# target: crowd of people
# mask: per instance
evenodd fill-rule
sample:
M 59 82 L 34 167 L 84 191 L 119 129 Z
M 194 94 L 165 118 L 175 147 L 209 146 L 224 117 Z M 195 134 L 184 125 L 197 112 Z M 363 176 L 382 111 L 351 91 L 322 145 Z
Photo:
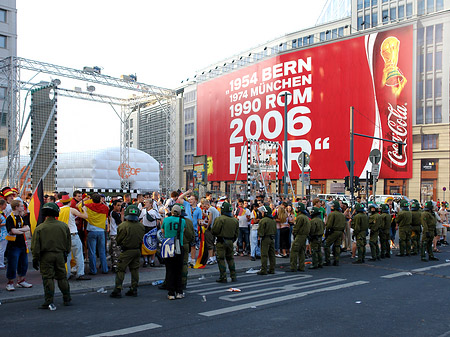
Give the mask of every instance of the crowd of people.
M 391 257 L 397 231 L 399 238 L 399 256 L 419 255 L 423 261 L 435 260 L 440 245 L 447 245 L 448 203 L 427 201 L 423 206 L 416 200 L 410 201 L 389 199 L 383 205 L 369 204 L 357 197 L 354 207 L 341 200 L 302 199 L 293 200 L 287 199 L 276 200 L 259 194 L 251 201 L 241 199 L 229 200 L 226 196 L 215 200 L 210 192 L 200 199 L 191 191 L 173 191 L 166 200 L 157 192 L 137 195 L 133 200 L 130 194 L 118 195 L 108 198 L 98 192 L 88 195 L 76 190 L 71 196 L 66 192 L 56 192 L 52 195 L 45 195 L 43 213 L 45 221 L 36 228 L 32 241 L 33 268 L 40 269 L 44 284 L 45 308 L 53 301 L 53 277 L 65 295 L 64 303 L 70 305 L 69 278 L 84 282 L 99 273 L 116 273 L 116 285 L 110 296 L 120 298 L 125 270 L 128 266 L 132 276 L 132 285 L 126 296 L 137 296 L 139 268 L 166 266 L 166 278 L 159 288 L 168 290 L 169 300 L 183 298 L 187 282 L 188 268 L 202 268 L 218 263 L 219 275 L 218 282 L 227 283 L 226 264 L 229 268 L 231 281 L 237 281 L 234 260 L 235 256 L 247 257 L 253 261 L 261 259 L 260 275 L 275 273 L 276 257 L 289 259 L 290 265 L 287 272 L 305 272 L 305 259 L 312 256 L 311 270 L 333 265 L 338 266 L 341 251 L 350 251 L 355 264 L 365 263 L 367 239 L 370 247 L 370 261 L 377 261 Z M 28 239 L 30 227 L 28 203 L 20 198 L 16 189 L 5 187 L 0 202 L 0 269 L 7 269 L 7 290 L 12 291 L 17 287 L 29 288 L 33 286 L 25 280 L 28 266 Z M 47 228 L 60 228 L 52 230 L 64 237 L 66 233 L 60 231 L 62 222 L 67 228 L 67 243 L 56 245 Z M 5 251 L 8 262 L 5 268 Z M 67 267 L 61 268 L 62 260 Z

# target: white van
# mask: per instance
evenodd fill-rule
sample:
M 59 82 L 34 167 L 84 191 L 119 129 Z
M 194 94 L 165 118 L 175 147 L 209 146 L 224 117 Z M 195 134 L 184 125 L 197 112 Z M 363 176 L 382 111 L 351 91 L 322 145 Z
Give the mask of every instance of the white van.
M 326 199 L 331 196 L 333 199 L 334 200 L 343 200 L 341 201 L 348 203 L 350 206 L 351 199 L 350 195 L 340 194 L 319 194 L 318 193 L 317 198 L 324 200 L 328 200 Z
M 403 195 L 397 194 L 399 195 L 376 195 L 375 198 L 375 203 L 378 204 L 383 204 L 387 203 L 387 199 L 391 198 L 395 200 L 399 200 L 404 199 L 410 202 L 410 199 L 407 197 Z M 369 202 L 373 202 L 373 195 L 370 195 L 369 198 Z

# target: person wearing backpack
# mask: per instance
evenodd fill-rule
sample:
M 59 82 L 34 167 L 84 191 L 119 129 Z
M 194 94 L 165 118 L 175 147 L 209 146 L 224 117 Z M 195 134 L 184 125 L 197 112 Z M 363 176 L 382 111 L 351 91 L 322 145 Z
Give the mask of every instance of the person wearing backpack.
M 171 216 L 164 219 L 161 229 L 165 238 L 162 249 L 166 268 L 166 285 L 168 292 L 168 299 L 171 300 L 184 298 L 182 279 L 183 259 L 184 254 L 183 241 L 184 230 L 186 225 L 185 221 L 181 216 L 182 211 L 180 205 L 173 205 L 171 212 Z M 171 243 L 172 247 L 165 247 L 167 241 L 172 241 L 168 239 L 174 239 Z M 166 255 L 165 250 L 171 250 L 172 252 Z

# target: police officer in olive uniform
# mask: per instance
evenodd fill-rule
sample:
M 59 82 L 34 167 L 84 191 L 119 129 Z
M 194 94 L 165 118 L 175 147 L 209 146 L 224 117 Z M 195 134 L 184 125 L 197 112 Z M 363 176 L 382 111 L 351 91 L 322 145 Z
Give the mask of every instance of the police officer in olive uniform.
M 352 262 L 354 264 L 360 264 L 365 262 L 366 242 L 366 238 L 369 227 L 369 220 L 367 216 L 364 212 L 364 205 L 358 202 L 355 206 L 355 210 L 357 214 L 353 217 L 352 221 L 351 226 L 353 230 L 353 234 L 356 239 L 357 247 L 357 253 L 358 257 L 356 261 Z
M 422 210 L 421 212 L 419 204 L 417 200 L 413 200 L 411 204 L 412 221 L 411 230 L 411 239 L 412 249 L 411 255 L 417 255 L 419 252 L 421 244 L 420 238 L 421 234 L 421 216 Z
M 374 204 L 370 204 L 369 207 L 370 214 L 369 219 L 369 225 L 370 233 L 369 242 L 371 250 L 371 259 L 368 261 L 375 261 L 380 260 L 380 249 L 378 243 L 379 230 L 382 225 L 382 220 L 378 212 L 378 207 Z
M 381 220 L 381 224 L 379 233 L 381 249 L 381 258 L 390 258 L 390 233 L 392 221 L 392 217 L 389 213 L 389 206 L 386 204 L 382 204 L 381 207 L 382 214 L 380 216 Z
M 60 290 L 63 296 L 63 302 L 65 306 L 70 305 L 71 300 L 70 287 L 67 278 L 67 274 L 65 265 L 67 261 L 67 257 L 71 250 L 71 237 L 69 228 L 65 223 L 54 219 L 59 216 L 59 207 L 54 203 L 47 203 L 43 206 L 42 211 L 45 221 L 39 225 L 33 233 L 31 246 L 33 259 L 33 266 L 36 270 L 40 270 L 43 282 L 45 302 L 38 308 L 47 309 L 53 303 L 54 293 L 54 279 L 56 279 Z
M 124 212 L 125 221 L 118 226 L 116 239 L 117 245 L 121 247 L 121 254 L 119 255 L 115 282 L 115 287 L 110 296 L 114 298 L 121 298 L 121 292 L 127 266 L 129 268 L 131 275 L 131 288 L 124 295 L 137 297 L 137 291 L 139 279 L 139 262 L 141 254 L 141 247 L 145 231 L 144 225 L 139 222 L 140 209 L 135 205 L 129 205 Z
M 401 257 L 405 256 L 405 250 L 407 256 L 410 256 L 411 248 L 411 234 L 412 214 L 409 210 L 409 206 L 406 200 L 402 199 L 400 202 L 400 206 L 401 210 L 398 214 L 396 218 L 396 222 L 398 227 L 399 233 L 399 244 L 400 252 L 396 255 Z
M 321 241 L 324 231 L 325 225 L 321 218 L 321 213 L 319 208 L 313 207 L 311 214 L 312 218 L 311 223 L 310 221 L 311 226 L 310 233 L 310 242 L 312 253 L 312 266 L 308 269 L 314 269 L 323 268 L 322 264 Z
M 331 265 L 330 260 L 331 246 L 333 246 L 333 251 L 334 259 L 333 266 L 339 266 L 340 250 L 340 244 L 341 246 L 343 232 L 346 226 L 346 221 L 345 217 L 341 211 L 339 201 L 333 201 L 331 206 L 332 212 L 328 216 L 326 224 L 326 239 L 324 244 L 325 262 L 326 267 Z
M 294 240 L 291 245 L 290 254 L 290 269 L 286 272 L 297 272 L 297 260 L 298 262 L 298 271 L 305 272 L 305 258 L 306 240 L 310 233 L 311 226 L 310 221 L 306 214 L 306 209 L 304 203 L 297 203 L 297 216 L 295 220 L 295 224 L 292 233 L 294 237 Z
M 230 272 L 230 276 L 233 283 L 237 281 L 235 265 L 233 254 L 233 244 L 236 240 L 239 234 L 239 222 L 236 218 L 232 217 L 232 206 L 228 202 L 224 202 L 221 208 L 221 215 L 215 219 L 212 230 L 212 234 L 217 237 L 216 250 L 220 277 L 215 281 L 221 283 L 227 283 L 225 258 L 226 259 Z
M 275 256 L 275 237 L 277 232 L 276 223 L 272 215 L 272 209 L 268 206 L 263 206 L 258 209 L 263 213 L 263 218 L 260 220 L 258 230 L 258 236 L 261 240 L 261 270 L 256 274 L 261 275 L 274 274 L 275 272 L 276 259 Z M 270 265 L 269 271 L 267 271 L 267 260 L 269 257 Z
M 439 259 L 435 257 L 433 253 L 432 246 L 433 239 L 436 233 L 436 218 L 433 210 L 434 206 L 432 201 L 427 201 L 425 204 L 425 211 L 421 215 L 421 222 L 423 229 L 422 241 L 421 250 L 421 261 L 427 262 L 425 251 L 429 252 L 428 253 L 429 260 L 438 261 Z

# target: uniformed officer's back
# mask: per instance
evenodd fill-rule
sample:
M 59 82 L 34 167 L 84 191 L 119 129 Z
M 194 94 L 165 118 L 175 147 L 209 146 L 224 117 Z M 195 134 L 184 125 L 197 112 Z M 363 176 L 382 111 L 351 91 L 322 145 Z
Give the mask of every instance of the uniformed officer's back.
M 34 235 L 38 236 L 40 248 L 40 252 L 64 252 L 67 248 L 68 242 L 71 242 L 70 233 L 67 224 L 50 217 L 49 217 L 36 228 Z

